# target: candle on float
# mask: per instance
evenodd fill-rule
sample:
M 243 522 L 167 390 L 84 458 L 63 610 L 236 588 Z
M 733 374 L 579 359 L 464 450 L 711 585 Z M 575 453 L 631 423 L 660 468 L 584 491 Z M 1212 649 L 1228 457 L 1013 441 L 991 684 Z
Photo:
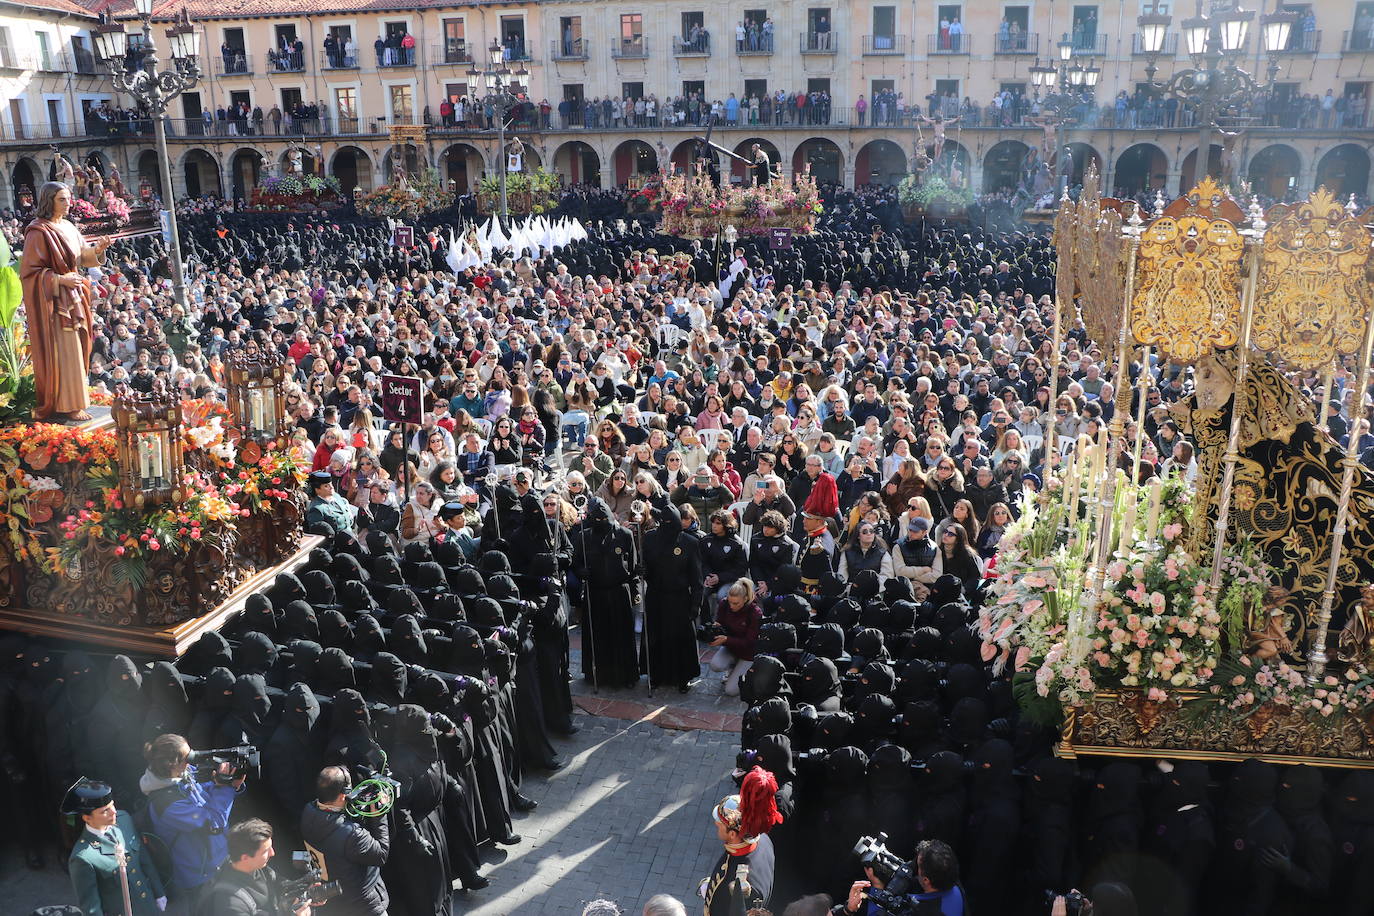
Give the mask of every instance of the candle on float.
M 1134 541 L 1134 533 L 1138 512 L 1138 501 L 1136 491 L 1132 487 L 1125 497 L 1126 504 L 1122 518 L 1119 546 L 1119 552 L 1124 556 L 1129 554 Z
M 1149 501 L 1145 536 L 1146 542 L 1151 544 L 1155 543 L 1159 526 L 1162 498 L 1162 481 L 1155 477 L 1149 484 Z
M 150 480 L 156 476 L 153 471 L 153 448 L 147 436 L 139 436 L 137 440 L 137 451 L 139 466 L 139 477 L 143 480 Z
M 1099 479 L 1105 470 L 1108 448 L 1108 435 L 1106 427 L 1102 426 L 1099 430 L 1096 444 L 1093 455 L 1094 459 L 1093 470 L 1093 483 L 1096 488 Z

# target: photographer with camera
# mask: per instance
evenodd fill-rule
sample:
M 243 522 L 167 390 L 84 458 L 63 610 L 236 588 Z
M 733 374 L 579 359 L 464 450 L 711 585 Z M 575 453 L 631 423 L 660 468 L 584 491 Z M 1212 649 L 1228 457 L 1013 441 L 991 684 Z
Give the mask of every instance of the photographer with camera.
M 245 783 L 247 762 L 227 759 L 212 753 L 208 760 L 194 759 L 195 763 L 213 763 L 210 778 L 197 782 L 192 768 L 193 756 L 185 737 L 165 733 L 144 746 L 144 753 L 148 768 L 140 780 L 140 788 L 147 798 L 147 812 L 154 834 L 169 852 L 171 857 L 170 896 L 173 904 L 171 912 L 183 913 L 192 912 L 199 895 L 213 878 L 228 854 L 225 836 L 236 797 Z M 233 750 L 257 753 L 251 747 Z
M 311 916 L 311 906 L 308 900 L 286 899 L 289 895 L 284 893 L 276 872 L 268 863 L 275 855 L 272 826 L 259 819 L 249 819 L 234 825 L 227 834 L 228 861 L 220 868 L 208 893 L 208 900 L 196 916 Z
M 346 812 L 351 781 L 348 771 L 340 766 L 329 766 L 322 770 L 316 780 L 316 800 L 308 804 L 302 813 L 301 834 L 324 878 L 339 883 L 341 894 L 318 911 L 325 916 L 385 916 L 390 900 L 380 869 L 388 861 L 390 840 L 386 816 L 352 819 Z
M 880 835 L 880 839 L 862 838 L 855 850 L 863 862 L 868 881 L 856 881 L 851 887 L 846 905 L 833 908 L 832 916 L 863 913 L 867 916 L 964 916 L 964 892 L 958 884 L 959 866 L 952 848 L 940 840 L 925 840 L 918 845 L 914 862 L 902 864 L 881 843 L 886 838 Z M 911 872 L 912 864 L 916 870 L 914 881 Z

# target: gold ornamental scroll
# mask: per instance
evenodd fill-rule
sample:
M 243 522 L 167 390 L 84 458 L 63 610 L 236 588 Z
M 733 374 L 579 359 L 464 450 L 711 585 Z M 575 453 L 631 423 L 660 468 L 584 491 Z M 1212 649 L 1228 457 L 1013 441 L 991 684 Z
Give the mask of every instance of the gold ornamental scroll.
M 1081 315 L 1090 338 L 1103 349 L 1117 345 L 1122 319 L 1125 274 L 1124 270 L 1122 220 L 1118 201 L 1099 196 L 1099 179 L 1095 167 L 1090 165 L 1085 175 L 1078 205 L 1076 258 L 1079 266 L 1076 272 Z
M 1157 348 L 1173 362 L 1191 364 L 1216 349 L 1234 346 L 1239 342 L 1241 303 L 1240 269 L 1246 246 L 1236 226 L 1245 216 L 1209 177 L 1185 197 L 1175 201 L 1146 228 L 1138 253 L 1136 290 L 1130 308 L 1130 332 L 1139 343 Z
M 1259 349 L 1276 354 L 1285 364 L 1307 372 L 1330 366 L 1334 357 L 1359 353 L 1371 307 L 1370 287 L 1364 278 L 1373 238 L 1362 222 L 1374 215 L 1372 211 L 1357 217 L 1349 213 L 1324 186 L 1296 205 L 1279 205 L 1269 210 L 1269 225 L 1262 244 L 1258 294 L 1254 308 L 1253 343 Z

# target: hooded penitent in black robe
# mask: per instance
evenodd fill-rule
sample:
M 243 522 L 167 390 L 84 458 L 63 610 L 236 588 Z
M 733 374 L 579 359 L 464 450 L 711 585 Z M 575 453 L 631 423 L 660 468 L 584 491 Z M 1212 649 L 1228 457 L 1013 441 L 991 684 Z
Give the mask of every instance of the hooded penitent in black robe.
M 519 581 L 521 594 L 535 603 L 531 632 L 537 664 L 538 686 L 545 725 L 550 732 L 566 735 L 572 732 L 572 701 L 569 687 L 570 657 L 567 615 L 563 608 L 564 578 L 572 563 L 573 549 L 568 533 L 560 521 L 545 517 L 538 502 L 525 507 L 524 522 L 511 538 L 510 554 L 518 565 L 517 571 L 523 574 Z
M 388 912 L 394 916 L 449 916 L 451 894 L 447 836 L 444 829 L 442 808 L 445 774 L 427 712 L 418 705 L 404 704 L 394 711 L 389 765 L 400 787 L 393 813 L 395 828 L 392 851 L 383 869 L 383 876 L 391 896 Z
M 280 721 L 262 752 L 263 776 L 277 809 L 284 815 L 301 811 L 313 796 L 315 780 L 323 765 L 325 739 L 320 722 L 321 705 L 309 686 L 297 682 L 288 689 Z M 288 836 L 295 832 L 294 818 L 284 817 L 280 823 L 288 829 Z
M 966 856 L 966 888 L 970 896 L 990 912 L 1009 912 L 1013 901 L 1012 884 L 1006 879 L 1015 866 L 1015 848 L 1020 822 L 1020 788 L 1013 773 L 1014 757 L 1012 746 L 1003 739 L 989 739 L 975 752 L 972 791 L 964 848 Z
M 1277 873 L 1264 860 L 1264 851 L 1268 849 L 1291 850 L 1295 848 L 1295 838 L 1275 807 L 1279 776 L 1275 765 L 1249 758 L 1239 764 L 1232 773 L 1220 817 L 1216 860 L 1208 885 L 1208 890 L 1217 893 L 1217 903 L 1238 916 L 1261 916 L 1271 911 L 1277 887 Z
M 650 686 L 673 685 L 684 691 L 692 680 L 700 675 L 700 664 L 695 633 L 695 623 L 701 602 L 703 576 L 697 541 L 681 529 L 681 516 L 676 506 L 664 498 L 655 502 L 652 511 L 658 526 L 645 536 L 643 561 L 646 583 L 643 659 Z
M 1164 775 L 1162 783 L 1152 802 L 1145 838 L 1145 849 L 1150 855 L 1150 869 L 1142 883 L 1142 909 L 1146 912 L 1165 912 L 1187 914 L 1196 911 L 1198 893 L 1216 845 L 1213 811 L 1208 794 L 1209 772 L 1206 764 L 1198 761 L 1176 761 L 1171 772 Z
M 455 625 L 451 633 L 449 670 L 468 677 L 462 699 L 463 710 L 472 720 L 474 745 L 473 760 L 473 779 L 468 786 L 475 791 L 479 820 L 479 840 L 499 840 L 513 835 L 510 816 L 511 796 L 508 790 L 507 769 L 500 736 L 498 697 L 488 681 L 487 656 L 483 639 L 473 628 L 461 623 Z
M 127 656 L 118 655 L 111 659 L 105 678 L 105 689 L 88 723 L 86 745 L 93 761 L 100 761 L 100 776 L 113 787 L 120 804 L 131 807 L 141 794 L 138 783 L 145 766 L 139 737 L 146 712 L 146 702 L 138 669 Z
M 637 563 L 634 540 L 629 532 L 615 521 L 604 501 L 593 497 L 588 503 L 585 521 L 572 536 L 575 570 L 584 584 L 585 612 L 583 616 L 582 663 L 584 678 L 594 684 L 611 687 L 632 686 L 639 681 L 639 664 L 636 656 L 632 593 Z

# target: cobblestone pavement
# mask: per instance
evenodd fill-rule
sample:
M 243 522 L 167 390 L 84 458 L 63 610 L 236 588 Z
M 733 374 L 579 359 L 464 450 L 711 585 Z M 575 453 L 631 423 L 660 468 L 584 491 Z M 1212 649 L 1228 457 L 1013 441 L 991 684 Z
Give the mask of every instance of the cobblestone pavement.
M 526 842 L 484 855 L 491 888 L 458 897 L 453 911 L 481 916 L 512 914 L 578 914 L 587 901 L 601 897 L 616 900 L 628 915 L 637 916 L 649 896 L 669 892 L 692 907 L 694 889 L 714 864 L 721 849 L 708 816 L 709 807 L 733 789 L 728 777 L 738 743 L 738 735 L 708 730 L 675 731 L 650 724 L 578 715 L 582 730 L 570 740 L 557 742 L 569 766 L 547 777 L 528 780 L 523 790 L 541 804 L 535 812 L 517 819 L 515 826 Z

